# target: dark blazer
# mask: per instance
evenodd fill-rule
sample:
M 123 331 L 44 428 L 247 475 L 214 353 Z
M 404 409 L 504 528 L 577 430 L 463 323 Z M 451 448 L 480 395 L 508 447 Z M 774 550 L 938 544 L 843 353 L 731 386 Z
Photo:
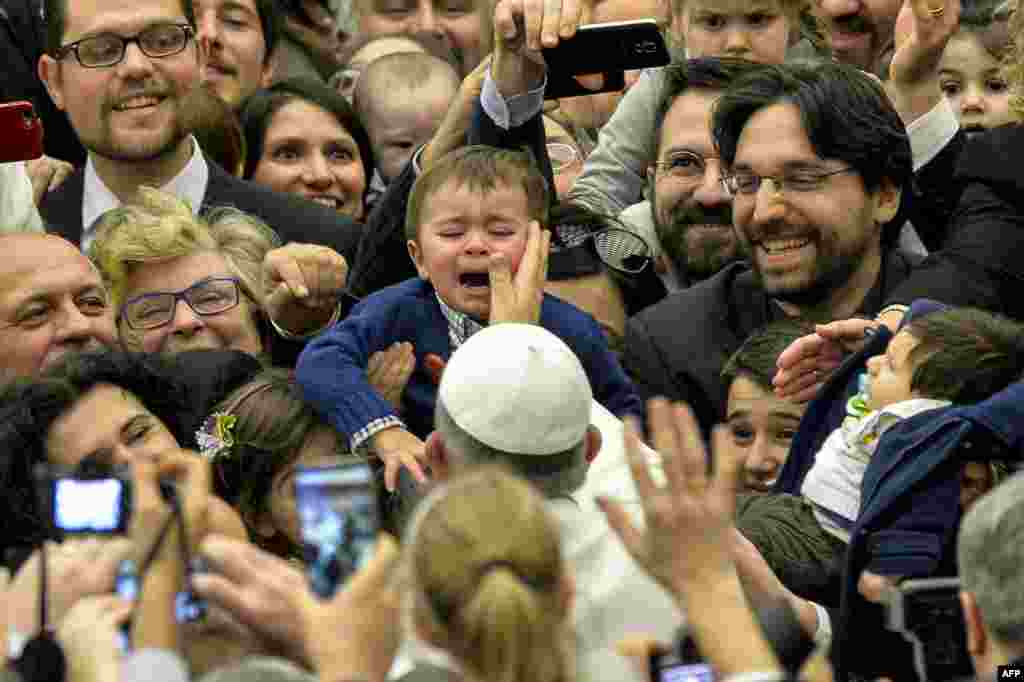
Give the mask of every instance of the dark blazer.
M 425 356 L 435 354 L 447 361 L 452 353 L 448 323 L 437 301 L 433 286 L 421 279 L 414 278 L 377 292 L 357 305 L 346 319 L 308 344 L 300 357 L 296 370 L 296 377 L 307 399 L 340 432 L 352 436 L 374 421 L 395 415 L 395 408 L 374 390 L 366 379 L 366 366 L 370 356 L 396 342 L 412 342 L 417 365 L 402 395 L 403 408 L 401 417 L 411 432 L 424 439 L 433 429 L 437 384 L 425 367 Z M 544 295 L 539 324 L 559 337 L 574 351 L 586 371 L 595 399 L 616 415 L 639 415 L 642 408 L 633 386 L 609 349 L 602 330 L 591 316 L 552 296 Z
M 260 218 L 276 231 L 284 243 L 293 242 L 314 243 L 331 247 L 351 261 L 363 229 L 361 225 L 323 206 L 289 195 L 273 191 L 263 186 L 236 178 L 223 170 L 208 157 L 209 178 L 203 205 L 203 210 L 219 206 L 232 206 Z M 40 212 L 48 231 L 62 236 L 78 246 L 81 242 L 82 230 L 82 207 L 85 171 L 80 169 L 67 178 L 61 186 L 45 195 Z
M 930 298 L 954 305 L 979 307 L 999 312 L 1019 320 L 1024 318 L 1024 298 L 1019 295 L 1024 282 L 1024 177 L 1020 173 L 1020 160 L 1024 152 L 1024 125 L 1008 125 L 989 131 L 965 143 L 957 161 L 955 176 L 947 188 L 955 202 L 949 222 L 939 230 L 939 244 L 925 243 L 934 250 L 910 278 L 892 292 L 887 302 L 909 303 L 920 298 Z M 918 185 L 926 181 L 923 177 L 918 177 Z
M 643 400 L 658 396 L 689 403 L 706 435 L 724 415 L 726 389 L 719 374 L 728 359 L 752 332 L 784 314 L 765 294 L 746 263 L 733 263 L 704 281 L 674 294 L 630 319 L 627 326 L 623 366 L 633 379 Z M 900 251 L 889 251 L 883 260 L 881 275 L 858 312 L 872 316 L 876 314 L 888 292 L 907 277 L 917 258 Z

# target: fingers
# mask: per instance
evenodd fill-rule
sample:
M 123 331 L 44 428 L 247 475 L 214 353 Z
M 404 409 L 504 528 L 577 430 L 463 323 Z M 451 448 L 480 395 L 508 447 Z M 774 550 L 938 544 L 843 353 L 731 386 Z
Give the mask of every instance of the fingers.
M 673 407 L 672 413 L 681 469 L 687 486 L 692 493 L 700 495 L 707 487 L 708 459 L 701 432 L 696 420 L 689 406 L 681 402 Z
M 645 558 L 643 534 L 633 523 L 631 518 L 620 503 L 607 497 L 598 497 L 595 501 L 604 514 L 609 526 L 620 539 L 623 545 L 638 564 L 644 566 Z
M 803 336 L 799 338 L 788 346 L 779 356 L 777 362 L 777 367 L 786 370 L 804 358 L 818 355 L 822 348 L 826 343 L 825 339 L 816 333 Z
M 674 495 L 678 495 L 683 488 L 685 480 L 685 470 L 680 459 L 678 448 L 677 433 L 671 419 L 671 409 L 668 402 L 662 398 L 656 398 L 649 401 L 647 406 L 648 420 L 648 428 L 652 447 L 661 455 L 668 488 Z
M 306 16 L 313 25 L 318 26 L 324 29 L 330 29 L 334 23 L 334 19 L 319 0 L 302 0 L 302 9 Z
M 839 341 L 858 342 L 864 339 L 868 330 L 874 330 L 879 326 L 876 321 L 867 319 L 854 318 L 845 320 L 839 320 L 827 324 L 815 326 L 815 333 L 824 338 Z
M 557 45 L 562 27 L 562 0 L 545 0 L 544 5 L 544 14 L 541 27 L 541 44 L 545 47 L 553 47 Z
M 556 0 L 523 0 L 523 12 L 522 23 L 524 27 L 525 34 L 523 38 L 528 49 L 536 51 L 541 49 L 541 44 L 544 27 L 544 18 L 546 6 Z
M 351 578 L 346 590 L 354 594 L 377 594 L 391 586 L 392 580 L 400 559 L 400 553 L 395 539 L 387 533 L 382 533 L 379 537 L 372 556 L 368 563 Z M 334 599 L 340 599 L 340 592 Z
M 632 417 L 625 417 L 624 422 L 624 443 L 627 462 L 636 485 L 638 494 L 641 500 L 650 500 L 657 491 L 657 487 L 650 474 L 646 456 L 642 449 L 638 421 Z
M 730 511 L 735 507 L 735 499 L 738 492 L 742 463 L 739 457 L 732 455 L 733 450 L 727 446 L 728 430 L 722 425 L 718 425 L 712 431 L 712 451 L 714 459 L 714 472 L 711 487 L 720 503 L 725 504 Z
M 348 265 L 345 258 L 330 248 L 306 244 L 290 244 L 267 253 L 263 265 L 264 289 L 276 295 L 303 301 L 308 307 L 322 307 L 333 302 L 344 289 L 348 273 Z

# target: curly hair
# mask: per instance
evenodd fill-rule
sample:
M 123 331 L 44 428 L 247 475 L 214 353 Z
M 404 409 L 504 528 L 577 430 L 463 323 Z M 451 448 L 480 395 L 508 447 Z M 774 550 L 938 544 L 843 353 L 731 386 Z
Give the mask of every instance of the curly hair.
M 38 377 L 19 379 L 0 387 L 0 450 L 8 454 L 0 462 L 0 487 L 3 491 L 0 509 L 5 521 L 4 546 L 33 545 L 46 538 L 47 530 L 36 495 L 35 468 L 50 461 L 47 441 L 50 430 L 56 421 L 95 387 L 102 384 L 115 385 L 135 395 L 154 416 L 161 420 L 178 442 L 184 444 L 190 441 L 186 419 L 190 410 L 191 396 L 169 361 L 156 356 L 115 351 L 98 354 L 70 355 Z

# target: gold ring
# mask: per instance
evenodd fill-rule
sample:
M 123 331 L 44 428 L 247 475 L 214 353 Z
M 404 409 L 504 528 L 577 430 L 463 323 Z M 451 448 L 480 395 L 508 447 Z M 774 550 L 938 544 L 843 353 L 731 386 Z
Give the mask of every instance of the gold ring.
M 934 8 L 929 8 L 928 10 L 929 14 L 933 17 L 938 17 L 943 15 L 945 9 L 944 5 Z

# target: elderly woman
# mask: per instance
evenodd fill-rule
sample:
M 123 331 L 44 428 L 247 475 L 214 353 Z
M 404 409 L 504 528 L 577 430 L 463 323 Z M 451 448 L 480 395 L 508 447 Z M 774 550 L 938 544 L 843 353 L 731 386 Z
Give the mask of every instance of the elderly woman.
M 280 192 L 294 194 L 327 206 L 357 220 L 364 217 L 366 193 L 373 174 L 372 153 L 368 136 L 349 103 L 336 91 L 318 82 L 300 77 L 280 82 L 251 96 L 245 103 L 240 115 L 247 151 L 243 177 Z
M 129 350 L 172 353 L 193 349 L 232 349 L 271 359 L 275 364 L 291 366 L 302 345 L 301 333 L 315 331 L 340 317 L 340 304 L 336 297 L 343 287 L 346 272 L 342 258 L 328 247 L 294 244 L 282 248 L 274 231 L 254 217 L 230 208 L 215 209 L 197 217 L 185 201 L 160 191 L 142 188 L 138 202 L 113 209 L 100 217 L 90 254 L 110 289 L 113 307 L 118 310 L 117 327 L 122 344 Z M 285 281 L 281 271 L 294 272 L 301 272 Z

